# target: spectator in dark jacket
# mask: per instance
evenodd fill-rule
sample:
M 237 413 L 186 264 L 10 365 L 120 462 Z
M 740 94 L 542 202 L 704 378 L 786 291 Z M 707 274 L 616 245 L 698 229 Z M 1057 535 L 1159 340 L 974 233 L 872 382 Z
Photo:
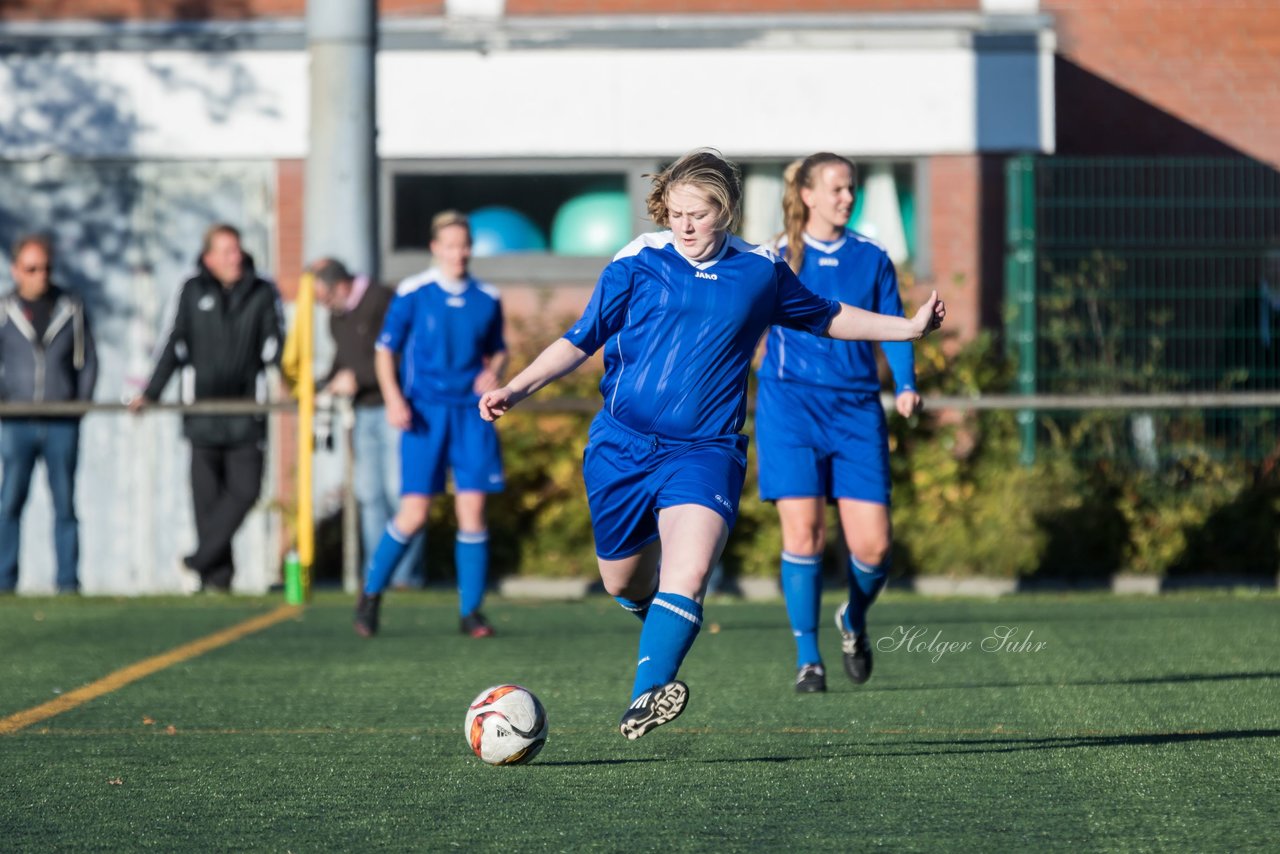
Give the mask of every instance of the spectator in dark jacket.
M 220 223 L 206 232 L 197 274 L 181 286 L 149 386 L 130 406 L 136 412 L 158 399 L 174 371 L 182 367 L 187 400 L 252 400 L 264 397 L 266 385 L 262 375 L 267 367 L 279 362 L 282 327 L 276 287 L 256 274 L 252 258 L 243 251 L 238 230 Z M 199 574 L 204 589 L 229 590 L 234 572 L 231 539 L 260 495 L 267 423 L 264 415 L 188 415 L 184 417 L 184 434 L 192 444 L 191 481 L 198 548 L 184 559 L 185 567 Z
M 91 400 L 97 372 L 96 353 L 82 301 L 51 283 L 52 243 L 47 237 L 36 235 L 22 237 L 14 246 L 11 272 L 16 289 L 0 300 L 0 400 L 31 403 Z M 74 498 L 80 419 L 76 417 L 6 418 L 0 426 L 0 457 L 3 463 L 3 478 L 0 484 L 0 592 L 12 592 L 17 585 L 21 519 L 37 458 L 44 458 L 53 506 L 57 590 L 71 594 L 78 591 L 78 526 Z

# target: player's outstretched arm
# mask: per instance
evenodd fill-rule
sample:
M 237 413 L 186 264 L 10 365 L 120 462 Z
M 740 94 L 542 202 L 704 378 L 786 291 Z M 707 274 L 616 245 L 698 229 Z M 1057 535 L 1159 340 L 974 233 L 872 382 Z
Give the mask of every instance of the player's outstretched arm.
M 842 303 L 840 312 L 832 319 L 827 331 L 829 337 L 842 340 L 884 341 L 906 341 L 919 339 L 941 326 L 946 313 L 944 304 L 935 290 L 924 305 L 910 318 L 879 314 Z
M 560 338 L 547 347 L 536 359 L 505 386 L 485 393 L 479 401 L 480 416 L 487 421 L 493 421 L 500 417 L 521 401 L 555 380 L 570 373 L 588 359 L 589 355 L 572 344 L 566 339 Z

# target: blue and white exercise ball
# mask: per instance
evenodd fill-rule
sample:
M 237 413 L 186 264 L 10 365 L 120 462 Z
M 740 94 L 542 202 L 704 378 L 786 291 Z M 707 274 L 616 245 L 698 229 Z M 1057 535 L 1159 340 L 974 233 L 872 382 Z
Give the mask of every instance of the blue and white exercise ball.
M 472 254 L 476 258 L 488 257 L 510 253 L 546 251 L 547 242 L 537 225 L 528 217 L 519 211 L 503 206 L 487 206 L 472 211 L 469 215 L 473 243 Z

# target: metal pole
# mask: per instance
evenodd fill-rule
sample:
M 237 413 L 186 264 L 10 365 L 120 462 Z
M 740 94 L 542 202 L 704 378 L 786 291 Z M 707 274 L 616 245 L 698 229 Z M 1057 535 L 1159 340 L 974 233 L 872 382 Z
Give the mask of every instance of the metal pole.
M 349 268 L 378 280 L 377 241 L 375 63 L 376 23 L 376 0 L 308 0 L 306 17 L 310 75 L 310 131 L 306 172 L 304 222 L 304 253 L 308 261 L 325 255 L 341 259 Z
M 376 96 L 376 0 L 308 0 L 306 10 L 307 40 L 310 65 L 310 122 L 304 205 L 304 255 L 308 262 L 320 257 L 333 257 L 377 283 L 379 274 L 377 206 Z M 348 446 L 347 499 L 344 520 L 344 589 L 353 590 L 351 548 L 358 548 L 358 538 L 352 534 L 350 506 L 354 498 L 351 493 L 350 450 Z M 306 497 L 310 503 L 310 483 Z

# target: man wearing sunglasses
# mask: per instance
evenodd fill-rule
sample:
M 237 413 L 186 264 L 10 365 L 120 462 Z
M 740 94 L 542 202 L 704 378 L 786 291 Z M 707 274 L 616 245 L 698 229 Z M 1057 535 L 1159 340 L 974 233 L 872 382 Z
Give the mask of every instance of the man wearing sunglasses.
M 0 300 L 0 401 L 40 403 L 91 399 L 97 374 L 97 362 L 93 340 L 82 301 L 51 282 L 52 242 L 44 235 L 30 235 L 19 239 L 13 247 L 11 273 L 15 288 Z M 21 519 L 37 459 L 44 459 L 53 506 L 57 590 L 62 593 L 78 593 L 78 524 L 74 499 L 79 437 L 79 417 L 9 417 L 0 422 L 0 458 L 4 467 L 0 486 L 0 593 L 13 592 L 17 584 Z

